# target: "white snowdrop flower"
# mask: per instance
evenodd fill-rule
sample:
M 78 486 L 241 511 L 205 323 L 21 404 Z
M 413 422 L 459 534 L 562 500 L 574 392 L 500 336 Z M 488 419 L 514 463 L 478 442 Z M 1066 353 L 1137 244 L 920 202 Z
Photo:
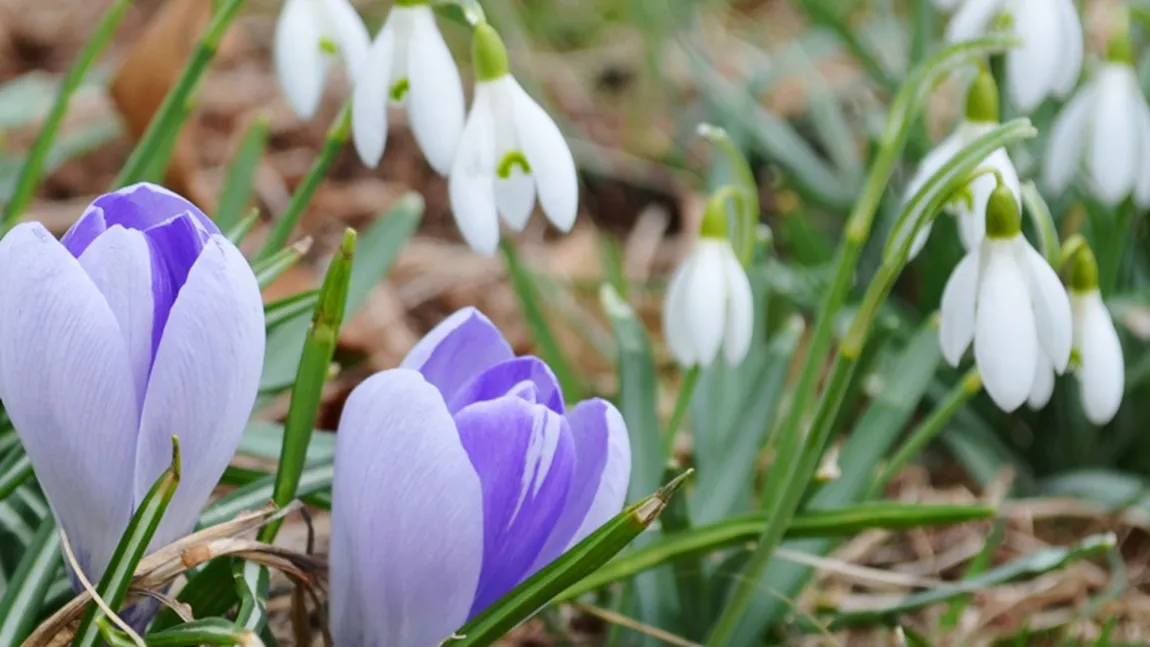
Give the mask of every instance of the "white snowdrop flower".
M 389 105 L 405 106 L 414 136 L 430 165 L 443 176 L 447 174 L 453 161 L 464 119 L 464 97 L 458 68 L 436 24 L 433 12 L 425 0 L 399 0 L 391 10 L 382 28 L 370 46 L 362 72 L 354 86 L 352 120 L 355 148 L 365 165 L 376 167 L 384 152 L 388 131 L 387 109 Z
M 514 231 L 522 230 L 531 215 L 537 198 L 546 218 L 563 232 L 570 231 L 577 214 L 578 188 L 575 163 L 569 148 L 558 126 L 523 89 L 509 72 L 506 49 L 496 31 L 487 24 L 480 24 L 474 31 L 473 58 L 477 81 L 473 102 L 461 135 L 449 178 L 449 198 L 456 222 L 464 238 L 473 249 L 485 254 L 493 254 L 499 242 L 499 215 Z
M 749 280 L 733 249 L 727 234 L 727 216 L 725 199 L 720 191 L 710 199 L 703 221 L 700 237 L 687 257 L 672 276 L 665 299 L 663 321 L 666 340 L 671 353 L 682 366 L 711 365 L 721 350 L 727 365 L 737 365 L 745 358 L 751 343 L 754 319 L 753 298 Z
M 1081 168 L 1085 168 L 1090 189 L 1104 203 L 1114 206 L 1132 194 L 1136 204 L 1143 208 L 1150 207 L 1150 174 L 1144 171 L 1150 163 L 1150 108 L 1142 94 L 1136 72 L 1132 64 L 1128 40 L 1120 35 L 1111 44 L 1108 61 L 1101 65 L 1094 77 L 1080 89 L 1059 115 L 1051 128 L 1044 168 L 1045 182 L 1052 191 L 1062 192 L 1069 186 Z
M 303 119 L 309 119 L 314 115 L 322 96 L 330 59 L 341 55 L 348 68 L 350 78 L 355 79 L 357 70 L 364 60 L 370 39 L 362 20 L 347 0 L 286 0 L 277 23 L 274 47 L 274 60 L 278 78 L 293 110 Z
M 1001 409 L 1010 413 L 1028 400 L 1034 387 L 1040 361 L 1046 360 L 1059 373 L 1064 371 L 1070 358 L 1072 334 L 1070 304 L 1065 290 L 1055 271 L 1021 234 L 1019 209 L 1012 193 L 1001 184 L 992 192 L 987 207 L 986 237 L 962 259 L 945 285 L 941 304 L 940 343 L 943 355 L 952 366 L 956 366 L 973 340 L 975 361 L 987 392 Z
M 1047 97 L 1066 97 L 1074 88 L 1082 70 L 1084 47 L 1083 27 L 1072 0 L 964 0 L 951 18 L 946 32 L 948 41 L 952 43 L 980 38 L 1002 28 L 1022 41 L 1022 45 L 1006 53 L 1007 92 L 1012 104 L 1025 114 L 1033 111 Z
M 1098 286 L 1098 273 L 1095 257 L 1088 247 L 1082 247 L 1075 257 L 1071 278 L 1070 298 L 1073 326 L 1073 350 L 1077 365 L 1075 371 L 1080 387 L 1082 402 L 1087 417 L 1094 425 L 1103 425 L 1110 421 L 1117 412 L 1123 398 L 1125 378 L 1123 351 L 1112 318 L 1102 299 Z
M 987 70 L 982 69 L 968 91 L 964 116 L 955 131 L 925 156 L 907 187 L 904 200 L 909 201 L 922 187 L 966 146 L 999 125 L 999 96 L 993 77 Z M 1017 204 L 1021 209 L 1021 192 L 1018 173 L 1006 150 L 1001 148 L 992 152 L 983 162 L 979 169 L 993 172 L 980 174 L 967 188 L 964 194 L 946 204 L 943 211 L 956 217 L 961 240 L 966 251 L 975 248 L 982 240 L 985 230 L 987 200 L 997 184 L 996 177 L 1000 177 L 1014 196 Z M 924 247 L 931 231 L 931 222 L 919 229 L 910 251 L 910 258 L 916 257 Z

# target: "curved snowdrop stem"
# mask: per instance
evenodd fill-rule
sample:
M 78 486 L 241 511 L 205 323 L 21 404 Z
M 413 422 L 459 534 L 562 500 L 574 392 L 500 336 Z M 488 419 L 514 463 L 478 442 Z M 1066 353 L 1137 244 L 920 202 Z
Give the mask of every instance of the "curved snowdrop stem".
M 1047 262 L 1057 270 L 1063 264 L 1065 257 L 1062 245 L 1059 240 L 1058 232 L 1048 205 L 1041 195 L 1033 181 L 1028 181 L 1022 185 L 1023 211 L 1028 216 L 1038 233 L 1040 249 Z
M 472 28 L 487 22 L 485 11 L 477 0 L 433 0 L 430 3 L 433 8 L 440 9 L 444 9 L 452 7 L 457 7 L 462 13 L 464 18 Z
M 740 192 L 740 198 L 736 208 L 739 223 L 736 229 L 735 246 L 741 264 L 746 268 L 752 262 L 755 247 L 756 229 L 760 208 L 757 183 L 753 171 L 745 157 L 734 142 L 723 128 L 707 123 L 700 123 L 696 132 L 715 146 L 725 156 Z
M 1061 273 L 1068 268 L 1079 252 L 1088 247 L 1086 239 L 1080 234 L 1076 233 L 1069 237 L 1062 245 L 1057 262 L 1051 264 Z

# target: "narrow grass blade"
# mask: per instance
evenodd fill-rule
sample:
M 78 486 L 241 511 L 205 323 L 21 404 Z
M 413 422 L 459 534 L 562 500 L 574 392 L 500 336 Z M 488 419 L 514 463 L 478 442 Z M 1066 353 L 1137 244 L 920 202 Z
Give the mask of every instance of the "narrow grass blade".
M 256 261 L 253 265 L 253 271 L 261 288 L 265 288 L 281 276 L 298 262 L 311 249 L 312 241 L 310 236 L 304 238 L 265 258 Z
M 240 245 L 259 220 L 260 214 L 258 208 L 254 208 L 230 229 L 226 233 L 227 238 L 236 245 Z
M 265 327 L 269 334 L 278 327 L 307 313 L 313 311 L 318 301 L 318 290 L 308 290 L 265 305 Z
M 540 349 L 540 353 L 555 374 L 561 386 L 565 400 L 569 402 L 577 401 L 583 399 L 583 388 L 553 332 L 541 308 L 536 283 L 530 272 L 521 262 L 513 243 L 505 240 L 500 243 L 500 248 L 505 258 L 507 267 L 526 322 L 531 330 L 533 339 Z
M 558 601 L 570 600 L 614 582 L 622 580 L 681 557 L 704 555 L 754 540 L 768 520 L 762 512 L 733 518 L 673 535 L 667 535 L 616 559 L 556 597 Z M 887 503 L 871 503 L 833 510 L 814 510 L 796 515 L 786 533 L 788 539 L 808 537 L 846 537 L 871 529 L 900 530 L 914 528 L 951 525 L 990 518 L 997 513 L 994 507 L 982 505 L 930 505 Z
M 235 154 L 225 173 L 225 180 L 220 194 L 218 206 L 215 215 L 215 222 L 222 231 L 229 231 L 239 222 L 250 202 L 255 183 L 255 174 L 267 143 L 269 119 L 266 115 L 259 115 L 252 122 L 245 133 Z
M 240 606 L 236 614 L 236 625 L 248 631 L 258 632 L 267 625 L 267 615 L 266 604 L 270 589 L 269 570 L 261 564 L 236 559 L 231 561 L 231 570 L 237 595 L 240 601 Z
M 0 645 L 19 645 L 32 629 L 56 573 L 62 566 L 60 550 L 60 536 L 56 528 L 54 517 L 49 516 L 44 519 L 25 552 L 12 578 L 4 585 L 3 596 L 0 600 Z
M 114 183 L 117 188 L 143 180 L 152 165 L 159 163 L 159 153 L 163 148 L 166 137 L 179 130 L 184 119 L 190 112 L 187 107 L 216 53 L 226 31 L 244 4 L 244 0 L 228 0 L 214 12 L 203 36 L 198 43 L 181 75 L 172 89 L 168 92 L 141 139 L 122 168 Z
M 82 48 L 61 84 L 55 100 L 20 171 L 14 193 L 5 207 L 0 228 L 2 234 L 16 224 L 38 185 L 50 150 L 66 114 L 70 99 L 97 58 L 109 43 L 132 0 L 116 0 L 110 6 L 94 29 L 91 36 Z
M 12 493 L 18 487 L 29 479 L 33 473 L 31 459 L 21 450 L 17 450 L 0 462 L 0 500 L 4 499 Z
M 284 438 L 284 428 L 282 424 L 260 421 L 254 421 L 246 428 L 236 454 L 268 460 L 275 460 L 279 458 Z M 335 449 L 335 433 L 330 431 L 315 430 L 308 448 L 307 457 L 310 465 L 320 461 L 332 461 Z
M 201 618 L 163 631 L 150 633 L 145 639 L 149 647 L 189 647 L 197 645 L 240 645 L 253 647 L 260 644 L 257 637 L 253 632 L 239 628 L 234 624 L 222 618 Z
M 653 522 L 688 476 L 687 471 L 655 493 L 625 510 L 557 559 L 498 600 L 457 632 L 458 638 L 449 639 L 444 645 L 460 647 L 479 647 L 492 644 L 508 631 L 535 613 L 564 590 L 604 565 Z
M 171 465 L 159 478 L 141 502 L 124 533 L 101 580 L 95 588 L 98 595 L 114 610 L 118 610 L 124 602 L 137 565 L 143 556 L 180 481 L 180 456 L 178 439 L 173 435 L 173 452 Z M 103 614 L 95 604 L 90 604 L 75 633 L 74 647 L 95 647 L 100 639 L 100 630 L 95 620 Z
M 256 256 L 257 260 L 263 259 L 275 253 L 285 245 L 316 190 L 323 179 L 336 155 L 344 147 L 350 136 L 351 130 L 351 112 L 350 105 L 345 105 L 329 129 L 319 155 L 300 184 L 296 189 L 287 207 Z
M 344 316 L 355 253 L 356 235 L 353 230 L 347 229 L 337 255 L 329 267 L 319 294 L 319 299 L 304 347 L 285 423 L 284 441 L 272 500 L 281 508 L 294 500 L 304 466 L 315 420 Z M 274 538 L 281 524 L 276 520 L 259 531 L 261 540 L 269 542 Z

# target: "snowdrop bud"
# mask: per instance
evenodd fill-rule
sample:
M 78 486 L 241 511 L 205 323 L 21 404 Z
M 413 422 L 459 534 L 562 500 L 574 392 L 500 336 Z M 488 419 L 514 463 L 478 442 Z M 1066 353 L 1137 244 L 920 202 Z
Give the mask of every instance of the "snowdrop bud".
M 710 198 L 701 226 L 700 237 L 687 258 L 675 272 L 668 287 L 664 311 L 664 327 L 669 350 L 679 363 L 685 366 L 710 365 L 722 349 L 727 365 L 736 365 L 744 359 L 750 347 L 754 324 L 753 296 L 747 275 L 738 261 L 728 237 L 727 192 L 720 190 Z
M 1111 317 L 1101 297 L 1098 287 L 1098 269 L 1094 254 L 1084 245 L 1075 255 L 1072 266 L 1070 299 L 1073 322 L 1073 348 L 1078 364 L 1075 374 L 1078 380 L 1084 410 L 1088 419 L 1095 425 L 1103 425 L 1110 421 L 1117 412 L 1123 396 L 1125 379 L 1124 362 L 1121 345 Z
M 1021 228 L 1021 218 L 1016 200 L 1013 193 L 1000 179 L 996 187 L 991 193 L 987 203 L 986 212 L 986 236 L 993 238 L 1009 239 L 1019 235 Z
M 997 123 L 999 119 L 999 92 L 996 82 L 984 64 L 980 63 L 978 74 L 968 90 L 966 98 L 965 117 L 969 122 L 986 122 Z
M 508 56 L 505 45 L 495 29 L 485 23 L 481 23 L 475 29 L 472 47 L 473 61 L 477 78 L 481 81 L 494 81 L 509 74 Z

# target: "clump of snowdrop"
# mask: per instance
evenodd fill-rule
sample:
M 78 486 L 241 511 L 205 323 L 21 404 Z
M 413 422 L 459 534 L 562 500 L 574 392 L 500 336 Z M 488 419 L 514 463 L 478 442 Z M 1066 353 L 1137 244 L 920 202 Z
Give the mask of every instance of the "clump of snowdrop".
M 1072 92 L 1080 76 L 1083 62 L 1084 44 L 1082 24 L 1072 0 L 962 0 L 948 25 L 946 37 L 952 43 L 975 39 L 996 31 L 1006 31 L 1022 41 L 1022 45 L 1006 53 L 1007 91 L 1011 103 L 1023 113 L 1030 113 L 1049 97 L 1064 98 Z M 947 9 L 956 5 L 955 0 L 934 0 Z
M 1144 171 L 1150 163 L 1150 108 L 1141 92 L 1128 34 L 1120 34 L 1110 42 L 1106 61 L 1065 107 L 1052 126 L 1044 165 L 1045 181 L 1051 190 L 1061 192 L 1068 188 L 1081 168 L 1085 168 L 1088 184 L 1096 197 L 1112 207 L 1131 195 L 1140 208 L 1150 207 L 1150 174 Z
M 996 127 L 999 121 L 999 92 L 992 75 L 983 67 L 967 92 L 964 117 L 955 130 L 924 158 L 919 168 L 908 184 L 904 199 L 908 201 L 967 145 Z M 944 206 L 944 212 L 956 217 L 961 240 L 965 249 L 971 250 L 981 242 L 985 231 L 987 201 L 996 184 L 995 176 L 1000 177 L 1014 197 L 1016 203 L 1021 207 L 1021 194 L 1018 174 L 1006 150 L 1000 148 L 991 153 L 981 165 L 995 174 L 982 173 L 969 184 L 965 192 Z M 931 230 L 931 222 L 919 229 L 910 251 L 911 258 L 916 257 L 925 245 Z
M 499 216 L 515 231 L 523 230 L 537 199 L 547 219 L 563 232 L 569 231 L 577 215 L 578 187 L 575 163 L 563 135 L 553 120 L 524 90 L 510 73 L 506 49 L 497 32 L 484 22 L 474 28 L 473 61 L 477 80 L 473 102 L 464 127 L 449 177 L 449 198 L 456 222 L 466 242 L 479 253 L 493 254 L 499 243 Z
M 353 81 L 367 54 L 370 38 L 361 18 L 347 0 L 286 0 L 277 23 L 274 48 L 274 63 L 279 81 L 293 109 L 301 118 L 308 119 L 314 115 L 323 93 L 329 65 L 333 59 L 343 58 Z
M 986 236 L 979 245 L 971 249 L 954 270 L 944 289 L 941 305 L 940 342 L 943 355 L 952 366 L 958 365 L 973 340 L 975 361 L 987 393 L 1001 409 L 1010 413 L 1028 400 L 1035 384 L 1051 368 L 1060 374 L 1066 369 L 1071 353 L 1072 330 L 1070 302 L 1058 276 L 1042 256 L 1022 237 L 1020 214 L 1014 194 L 1001 181 L 990 196 L 986 209 Z
M 446 175 L 453 160 L 464 120 L 464 97 L 458 68 L 435 22 L 434 13 L 425 0 L 399 0 L 391 10 L 386 21 L 370 47 L 362 73 L 354 88 L 352 122 L 355 147 L 364 165 L 377 166 L 384 152 L 388 131 L 387 109 L 389 105 L 404 106 L 415 138 L 429 163 L 439 174 Z
M 720 190 L 710 198 L 702 223 L 700 236 L 689 255 L 672 276 L 665 301 L 664 322 L 665 335 L 671 354 L 683 366 L 710 365 L 722 349 L 727 365 L 736 365 L 744 359 L 750 347 L 754 324 L 753 296 L 748 278 L 737 258 L 728 237 L 727 193 Z

